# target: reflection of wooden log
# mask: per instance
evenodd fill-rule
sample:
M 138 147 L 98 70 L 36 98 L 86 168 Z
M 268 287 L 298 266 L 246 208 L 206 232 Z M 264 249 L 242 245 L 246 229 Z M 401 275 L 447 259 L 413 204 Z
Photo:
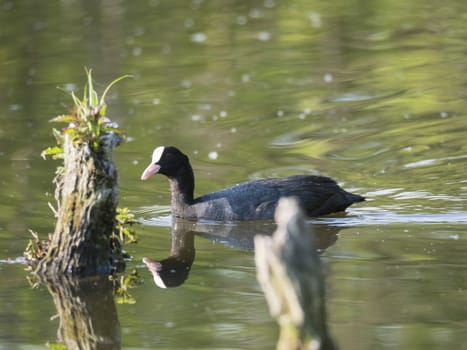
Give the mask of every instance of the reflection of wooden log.
M 66 345 L 68 349 L 90 350 L 95 349 L 121 349 L 120 327 L 116 307 L 114 302 L 112 285 L 107 276 L 103 276 L 80 278 L 74 278 L 68 275 L 62 274 L 53 277 L 44 282 L 53 298 L 59 319 L 58 340 Z
M 111 159 L 112 150 L 120 141 L 120 135 L 113 133 L 108 133 L 101 137 L 99 151 L 95 151 L 88 142 L 77 144 L 67 137 L 64 144 L 64 167 L 61 173 L 55 179 L 57 187 L 56 196 L 58 204 L 58 217 L 54 233 L 46 257 L 40 261 L 36 271 L 43 274 L 68 273 L 87 275 L 99 273 L 105 273 L 110 271 L 110 238 L 115 226 L 115 217 L 118 200 L 117 171 Z
M 319 258 L 305 224 L 303 214 L 294 198 L 282 198 L 279 203 L 276 213 L 276 219 L 278 227 L 273 237 L 259 236 L 255 237 L 255 256 L 257 268 L 257 277 L 264 291 L 272 316 L 275 317 L 280 327 L 280 334 L 277 349 L 291 350 L 296 349 L 336 349 L 327 330 L 324 295 L 324 282 Z

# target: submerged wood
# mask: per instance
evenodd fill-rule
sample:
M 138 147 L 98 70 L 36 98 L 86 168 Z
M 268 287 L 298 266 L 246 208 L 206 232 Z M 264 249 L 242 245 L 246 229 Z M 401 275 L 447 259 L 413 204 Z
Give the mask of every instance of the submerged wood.
M 276 213 L 277 229 L 272 237 L 257 235 L 255 239 L 255 256 L 257 271 L 257 277 L 263 290 L 268 303 L 271 314 L 278 321 L 280 332 L 277 348 L 282 350 L 307 349 L 333 350 L 337 348 L 334 344 L 327 329 L 324 294 L 324 280 L 320 260 L 317 252 L 313 245 L 313 239 L 305 224 L 304 216 L 295 198 L 281 198 Z
M 58 204 L 56 225 L 47 254 L 38 264 L 36 272 L 40 274 L 53 274 L 70 273 L 84 275 L 90 275 L 102 273 L 109 273 L 111 269 L 111 236 L 115 226 L 115 217 L 118 200 L 117 170 L 111 158 L 113 149 L 120 143 L 121 136 L 111 131 L 101 136 L 98 151 L 95 151 L 89 142 L 75 143 L 66 136 L 64 144 L 64 166 L 55 177 L 56 189 L 55 196 Z

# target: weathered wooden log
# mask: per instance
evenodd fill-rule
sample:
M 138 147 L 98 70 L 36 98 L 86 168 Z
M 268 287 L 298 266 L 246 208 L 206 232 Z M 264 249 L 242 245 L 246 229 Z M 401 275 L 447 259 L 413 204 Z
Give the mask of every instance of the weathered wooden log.
M 281 350 L 308 349 L 332 350 L 336 349 L 327 329 L 324 294 L 325 295 L 324 280 L 319 257 L 313 245 L 313 238 L 305 224 L 304 216 L 295 198 L 282 198 L 279 203 L 276 212 L 277 229 L 272 237 L 257 235 L 255 239 L 255 256 L 257 271 L 257 277 L 263 290 L 268 303 L 271 314 L 278 321 L 280 332 L 277 348 Z
M 82 275 L 90 275 L 102 273 L 109 273 L 111 269 L 111 253 L 110 238 L 115 227 L 115 217 L 118 200 L 117 169 L 111 159 L 112 151 L 120 142 L 121 137 L 118 133 L 108 132 L 99 138 L 99 146 L 96 151 L 91 143 L 85 142 L 77 143 L 65 134 L 63 147 L 64 151 L 64 167 L 56 176 L 56 198 L 58 205 L 55 230 L 46 255 L 39 263 L 35 271 L 40 274 L 51 274 L 70 273 Z

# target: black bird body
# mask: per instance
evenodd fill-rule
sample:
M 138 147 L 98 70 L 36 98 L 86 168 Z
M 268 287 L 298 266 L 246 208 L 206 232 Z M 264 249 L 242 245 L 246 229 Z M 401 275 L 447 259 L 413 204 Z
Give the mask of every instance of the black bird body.
M 272 178 L 255 180 L 238 184 L 222 190 L 194 198 L 194 175 L 188 157 L 174 147 L 159 147 L 154 150 L 152 162 L 143 173 L 141 178 L 145 180 L 157 172 L 168 176 L 171 189 L 172 201 L 172 214 L 177 217 L 192 219 L 203 219 L 219 221 L 258 220 L 269 220 L 274 218 L 274 213 L 280 198 L 292 196 L 296 197 L 307 216 L 319 216 L 342 211 L 355 202 L 365 201 L 362 196 L 346 192 L 335 181 L 328 177 L 311 175 L 298 175 L 282 178 Z

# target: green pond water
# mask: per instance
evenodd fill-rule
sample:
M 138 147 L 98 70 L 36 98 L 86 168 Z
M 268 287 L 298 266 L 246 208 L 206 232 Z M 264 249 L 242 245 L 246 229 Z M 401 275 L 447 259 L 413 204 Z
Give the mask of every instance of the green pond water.
M 463 1 L 285 1 L 273 0 L 251 1 L 109 1 L 0 1 L 0 6 L 0 310 L 0 349 L 47 349 L 47 343 L 56 343 L 59 321 L 53 299 L 46 286 L 30 288 L 21 258 L 32 228 L 44 236 L 54 229 L 54 218 L 47 202 L 54 202 L 52 180 L 57 162 L 40 158 L 41 151 L 54 143 L 49 119 L 65 112 L 72 102 L 68 91 L 81 91 L 85 81 L 84 67 L 92 67 L 98 90 L 123 73 L 135 76 L 116 85 L 108 96 L 108 114 L 126 130 L 128 140 L 115 151 L 114 159 L 119 170 L 120 203 L 137 214 L 139 243 L 126 247 L 129 254 L 128 269 L 136 268 L 145 282 L 130 291 L 137 303 L 116 305 L 119 346 L 123 349 L 274 349 L 278 332 L 256 278 L 252 240 L 255 233 L 274 231 L 274 225 L 204 225 L 195 237 L 185 237 L 196 251 L 189 274 L 177 288 L 158 288 L 141 258 L 165 259 L 171 255 L 172 233 L 167 180 L 159 175 L 145 182 L 138 180 L 156 145 L 175 145 L 189 155 L 196 174 L 196 194 L 203 194 L 249 179 L 305 173 L 330 175 L 346 189 L 364 195 L 368 201 L 352 206 L 347 214 L 308 220 L 320 239 L 321 257 L 326 276 L 328 327 L 340 349 L 467 349 L 467 54 L 467 3 Z M 104 311 L 100 313 L 104 323 L 117 321 Z

